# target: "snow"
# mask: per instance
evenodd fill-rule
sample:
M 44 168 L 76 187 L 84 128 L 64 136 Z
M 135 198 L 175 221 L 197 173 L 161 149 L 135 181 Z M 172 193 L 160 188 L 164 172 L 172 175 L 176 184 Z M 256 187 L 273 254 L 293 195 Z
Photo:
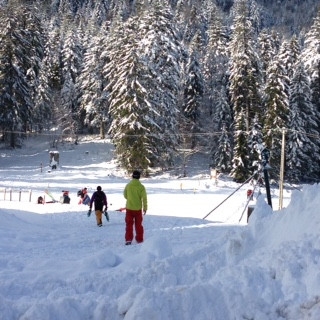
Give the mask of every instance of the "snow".
M 247 224 L 245 207 L 247 203 L 246 191 L 253 186 L 245 185 L 226 200 L 239 186 L 226 177 L 220 177 L 217 186 L 209 178 L 206 163 L 192 162 L 188 164 L 188 177 L 182 178 L 166 173 L 141 179 L 148 192 L 149 210 L 144 218 L 145 240 L 142 244 L 124 245 L 124 213 L 115 210 L 124 207 L 123 188 L 131 178 L 118 168 L 113 158 L 113 148 L 107 140 L 82 139 L 79 145 L 59 145 L 60 158 L 57 170 L 49 169 L 49 145 L 44 138 L 27 139 L 25 148 L 17 150 L 0 149 L 0 312 L 2 320 L 49 320 L 80 319 L 171 320 L 286 319 L 320 320 L 320 214 L 319 185 L 305 185 L 299 190 L 285 189 L 284 209 L 278 211 L 278 189 L 272 188 L 273 212 L 267 202 L 264 188 L 254 203 L 256 207 Z M 89 196 L 96 188 L 100 184 L 108 197 L 110 221 L 100 228 L 96 226 L 94 214 L 87 218 L 88 206 L 78 205 L 77 191 L 88 186 Z M 70 191 L 71 204 L 54 203 L 37 204 L 37 197 L 41 195 L 50 200 L 43 191 L 47 189 L 58 200 L 64 190 Z M 13 194 L 10 202 L 10 187 Z M 202 218 L 214 210 L 207 218 Z

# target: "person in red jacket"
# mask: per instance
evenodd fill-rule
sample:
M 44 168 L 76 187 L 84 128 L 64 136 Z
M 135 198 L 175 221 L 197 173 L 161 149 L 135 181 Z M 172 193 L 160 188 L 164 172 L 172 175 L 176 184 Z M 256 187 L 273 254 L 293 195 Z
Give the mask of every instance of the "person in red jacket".
M 140 171 L 133 171 L 132 179 L 126 186 L 123 193 L 126 200 L 126 215 L 125 220 L 126 224 L 125 237 L 125 245 L 131 245 L 134 236 L 133 233 L 133 227 L 134 225 L 136 234 L 135 238 L 138 243 L 143 242 L 144 238 L 144 229 L 142 224 L 143 220 L 143 214 L 145 215 L 147 211 L 148 206 L 147 201 L 147 195 L 146 190 L 139 180 L 140 178 Z
M 94 203 L 95 207 L 95 211 L 97 224 L 100 228 L 102 225 L 102 213 L 104 212 L 105 215 L 107 220 L 109 221 L 109 217 L 107 211 L 108 206 L 107 205 L 107 199 L 106 195 L 102 190 L 101 186 L 98 186 L 96 192 L 94 192 L 91 198 L 89 206 L 90 208 L 88 212 L 88 217 L 90 217 L 93 203 Z

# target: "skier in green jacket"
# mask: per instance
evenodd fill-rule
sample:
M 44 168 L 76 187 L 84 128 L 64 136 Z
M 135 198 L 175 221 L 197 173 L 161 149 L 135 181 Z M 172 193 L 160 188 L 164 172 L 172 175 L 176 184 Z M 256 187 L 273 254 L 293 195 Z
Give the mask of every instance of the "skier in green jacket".
M 126 224 L 125 237 L 126 245 L 131 245 L 133 238 L 133 225 L 135 228 L 136 236 L 135 238 L 138 244 L 144 241 L 144 229 L 142 224 L 143 218 L 143 214 L 145 215 L 148 209 L 147 204 L 147 195 L 146 190 L 139 180 L 140 178 L 140 172 L 135 170 L 132 175 L 132 179 L 126 186 L 123 193 L 126 200 L 126 215 L 125 220 Z

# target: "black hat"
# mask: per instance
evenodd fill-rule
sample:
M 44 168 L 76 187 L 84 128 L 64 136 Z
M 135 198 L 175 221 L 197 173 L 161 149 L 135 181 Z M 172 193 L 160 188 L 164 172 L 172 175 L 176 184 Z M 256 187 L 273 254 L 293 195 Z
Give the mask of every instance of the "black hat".
M 139 171 L 135 170 L 134 172 L 133 170 L 132 178 L 136 179 L 140 179 L 140 175 L 141 175 Z
M 102 190 L 101 186 L 98 186 L 97 189 L 97 191 L 101 191 Z

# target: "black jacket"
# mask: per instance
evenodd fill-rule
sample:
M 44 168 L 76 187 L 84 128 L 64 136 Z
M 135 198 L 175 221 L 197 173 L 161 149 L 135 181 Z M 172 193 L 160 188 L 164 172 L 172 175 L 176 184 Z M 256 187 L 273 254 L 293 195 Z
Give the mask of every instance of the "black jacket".
M 102 211 L 103 209 L 103 207 L 104 205 L 106 210 L 107 208 L 107 199 L 106 194 L 102 191 L 98 191 L 94 192 L 91 198 L 90 205 L 90 209 L 92 209 L 93 202 L 95 206 L 95 210 L 99 210 Z

